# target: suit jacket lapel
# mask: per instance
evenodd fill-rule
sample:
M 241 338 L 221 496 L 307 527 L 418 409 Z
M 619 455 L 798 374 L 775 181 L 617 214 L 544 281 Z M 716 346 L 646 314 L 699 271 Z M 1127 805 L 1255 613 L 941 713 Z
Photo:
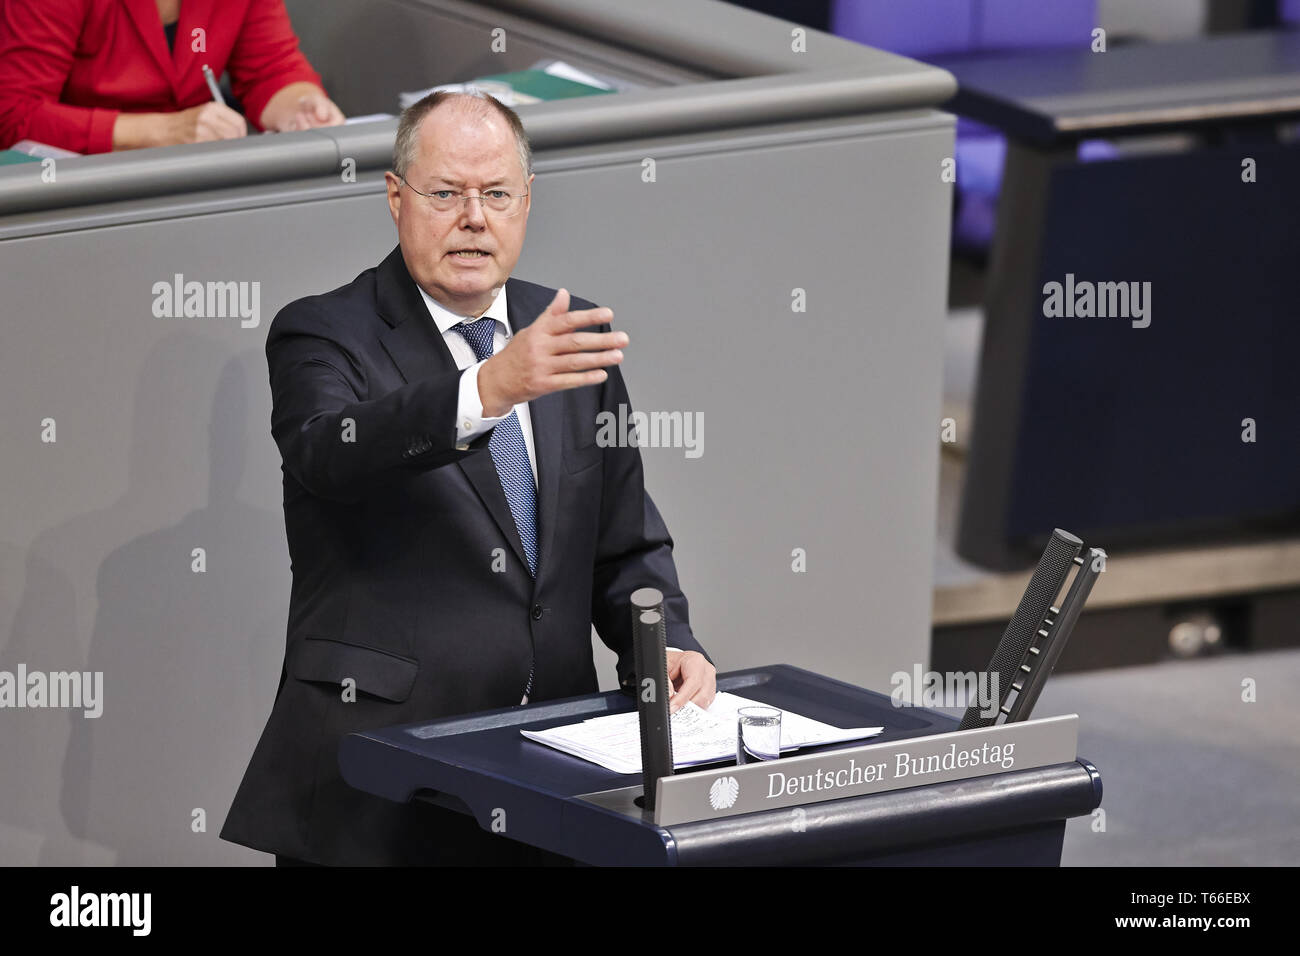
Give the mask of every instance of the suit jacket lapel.
M 405 381 L 409 383 L 456 371 L 457 365 L 432 319 L 416 286 L 407 269 L 399 246 L 384 259 L 377 271 L 377 294 L 379 314 L 390 327 L 381 332 L 381 343 L 392 359 Z
M 193 47 L 192 31 L 196 28 L 206 28 L 213 18 L 214 0 L 185 0 L 181 4 L 174 50 L 169 58 L 173 65 L 173 83 L 179 96 L 197 78 L 201 79 L 201 68 L 211 55 L 207 52 L 194 52 Z M 216 77 L 220 79 L 221 71 L 215 70 Z M 208 35 L 207 43 L 213 39 Z M 259 117 L 249 117 L 255 121 Z M 206 84 L 199 83 L 206 88 Z
M 177 90 L 176 75 L 171 53 L 167 48 L 166 37 L 163 29 L 155 0 L 125 0 L 125 7 L 135 26 L 150 53 L 175 94 Z M 186 20 L 185 3 L 182 8 L 178 23 L 177 44 L 183 42 L 180 27 Z
M 377 274 L 377 296 L 380 315 L 390 327 L 381 334 L 381 343 L 408 384 L 457 370 L 457 366 L 405 265 L 399 245 L 380 265 Z M 479 453 L 466 456 L 456 462 L 473 487 L 505 538 L 511 545 L 522 568 L 527 568 L 526 556 L 494 463 L 489 452 L 485 449 Z M 454 428 L 454 423 L 448 422 L 445 427 Z

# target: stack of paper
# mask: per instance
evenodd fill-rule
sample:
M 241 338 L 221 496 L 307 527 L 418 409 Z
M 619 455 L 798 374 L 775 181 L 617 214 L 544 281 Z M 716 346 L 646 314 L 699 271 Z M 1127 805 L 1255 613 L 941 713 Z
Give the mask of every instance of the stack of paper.
M 39 159 L 48 158 L 56 159 L 78 157 L 82 154 L 34 140 L 23 139 L 9 147 L 9 151 Z
M 638 714 L 634 711 L 589 719 L 577 724 L 540 731 L 520 730 L 525 737 L 619 773 L 634 774 L 642 772 Z M 674 765 L 678 768 L 730 760 L 736 758 L 738 709 L 747 706 L 768 706 L 733 694 L 719 693 L 707 711 L 690 702 L 670 717 Z M 841 729 L 789 711 L 782 711 L 781 730 L 781 751 L 790 751 L 806 747 L 863 739 L 882 733 L 883 727 Z

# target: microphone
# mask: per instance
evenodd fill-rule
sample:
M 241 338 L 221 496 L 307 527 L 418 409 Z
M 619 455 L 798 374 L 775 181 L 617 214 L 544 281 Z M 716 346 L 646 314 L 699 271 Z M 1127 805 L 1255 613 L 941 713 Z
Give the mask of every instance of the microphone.
M 1018 694 L 1007 712 L 1007 723 L 1027 719 L 1041 691 L 1059 658 L 1097 578 L 1106 556 L 1103 550 L 1092 547 L 1087 558 L 1075 558 L 1075 563 L 1081 566 L 1056 616 L 1045 619 L 1043 630 L 1039 632 L 1040 640 L 1030 649 L 1029 658 L 1022 666 L 1022 676 L 1011 687 Z
M 1105 552 L 1095 548 L 1090 551 L 1091 562 L 1078 556 L 1083 547 L 1082 540 L 1061 529 L 1054 529 L 1023 596 L 996 649 L 987 669 L 997 679 L 998 711 L 987 717 L 979 703 L 968 706 L 958 729 L 965 730 L 991 726 L 1003 715 L 1010 721 L 1027 719 L 1076 622 L 1099 571 L 1098 564 L 1104 562 Z M 1077 566 L 1079 571 L 1061 608 L 1053 605 L 1072 569 Z M 1017 697 L 1008 707 L 1007 698 L 1014 692 Z
M 641 749 L 644 810 L 654 810 L 657 779 L 674 774 L 669 705 L 672 688 L 667 669 L 665 612 L 662 592 L 653 588 L 641 588 L 631 594 L 633 621 L 633 649 Z

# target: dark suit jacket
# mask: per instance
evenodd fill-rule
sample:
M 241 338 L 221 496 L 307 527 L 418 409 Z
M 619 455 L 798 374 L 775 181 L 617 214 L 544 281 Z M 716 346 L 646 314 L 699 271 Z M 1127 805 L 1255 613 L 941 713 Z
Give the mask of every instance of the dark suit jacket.
M 671 556 L 672 540 L 644 486 L 639 448 L 597 445 L 597 413 L 630 403 L 618 366 L 602 385 L 553 393 L 530 403 L 538 476 L 539 568 L 534 581 L 487 445 L 490 431 L 458 451 L 455 428 L 460 373 L 406 268 L 399 249 L 344 287 L 286 305 L 270 326 L 266 347 L 273 399 L 272 432 L 283 458 L 284 509 L 292 572 L 286 656 L 275 704 L 220 835 L 253 848 L 331 865 L 483 861 L 485 845 L 514 844 L 429 806 L 401 805 L 354 790 L 342 781 L 336 760 L 340 738 L 349 732 L 519 704 L 535 653 L 534 702 L 598 691 L 589 635 L 593 621 L 602 640 L 618 654 L 619 682 L 629 682 L 632 669 L 630 591 L 655 586 L 667 596 L 669 645 L 698 651 Z M 510 325 L 517 332 L 543 312 L 555 290 L 512 278 L 506 284 Z M 355 679 L 356 702 L 343 701 L 342 681 Z M 494 571 L 494 554 L 505 556 L 505 571 Z M 571 309 L 594 307 L 573 297 Z

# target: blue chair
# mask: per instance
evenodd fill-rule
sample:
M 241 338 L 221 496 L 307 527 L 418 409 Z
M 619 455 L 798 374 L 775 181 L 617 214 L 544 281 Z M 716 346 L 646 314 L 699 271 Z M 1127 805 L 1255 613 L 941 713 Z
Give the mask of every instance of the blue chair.
M 831 32 L 845 38 L 921 60 L 967 52 L 1008 52 L 1087 44 L 1096 22 L 1096 0 L 887 0 L 833 0 L 831 11 Z M 991 245 L 996 219 L 996 209 L 1006 148 L 1006 141 L 994 128 L 960 117 L 956 129 L 957 202 L 953 228 L 954 247 L 982 253 Z M 1107 141 L 1093 140 L 1080 144 L 1080 160 L 1112 158 L 1117 152 Z M 1300 11 L 1300 0 L 1289 1 Z

